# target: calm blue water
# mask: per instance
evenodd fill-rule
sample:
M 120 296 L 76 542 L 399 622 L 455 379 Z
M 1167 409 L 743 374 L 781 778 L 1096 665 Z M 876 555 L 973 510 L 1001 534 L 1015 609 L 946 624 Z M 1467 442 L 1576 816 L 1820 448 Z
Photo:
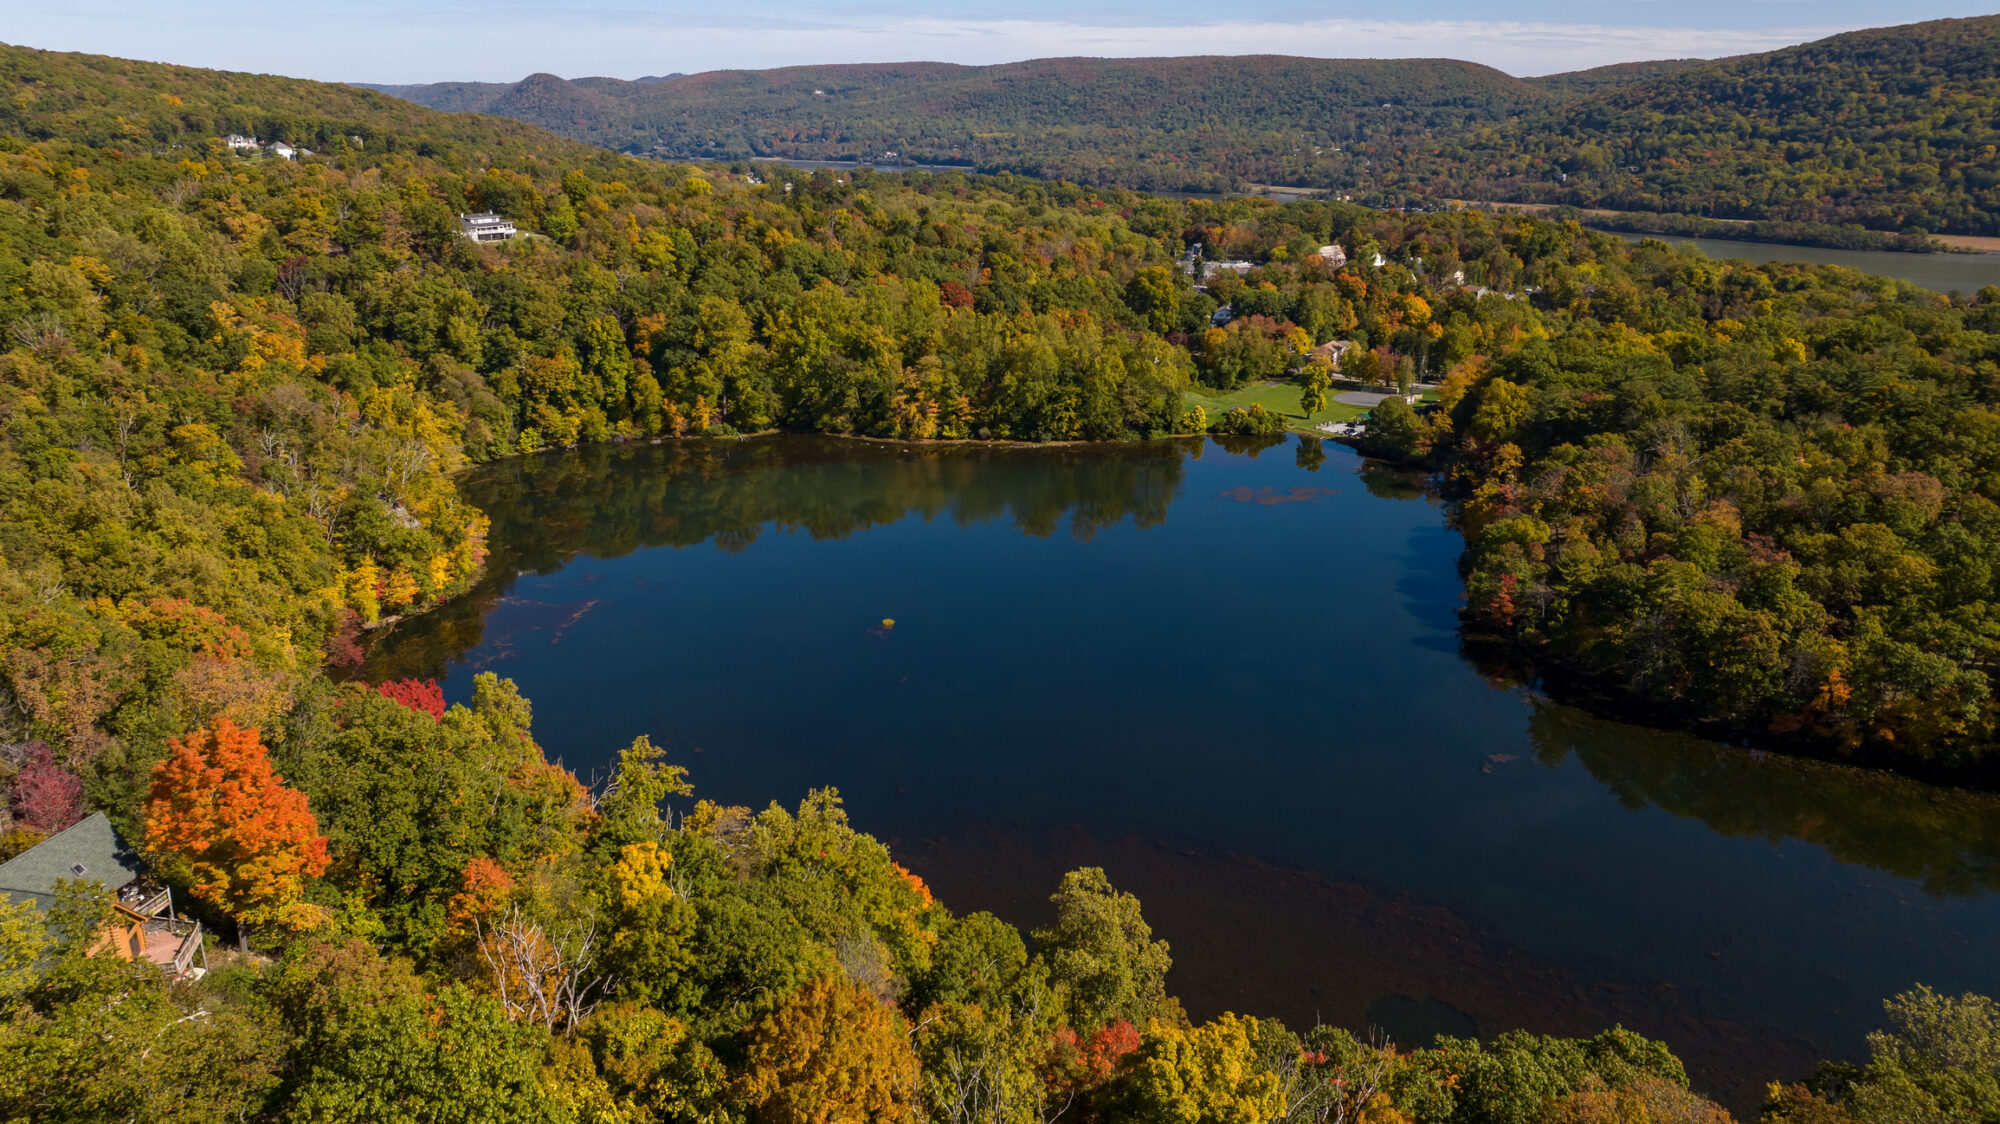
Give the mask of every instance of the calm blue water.
M 1705 1086 L 1742 1105 L 1766 1079 L 1795 1076 L 1815 1052 L 1855 1053 L 1885 996 L 1916 983 L 2000 993 L 2000 806 L 1994 800 L 1602 722 L 1482 677 L 1455 637 L 1460 541 L 1413 482 L 1328 444 L 1319 465 L 1291 439 L 1253 454 L 1208 443 L 1053 449 L 933 449 L 800 437 L 598 449 L 506 462 L 466 481 L 465 493 L 493 516 L 491 579 L 473 598 L 397 629 L 372 657 L 372 675 L 438 674 L 458 701 L 479 669 L 511 676 L 535 704 L 537 738 L 586 778 L 641 732 L 668 747 L 706 798 L 756 806 L 836 785 L 858 826 L 884 837 L 960 911 L 988 908 L 1026 924 L 1064 866 L 1097 863 L 1137 891 L 1178 956 L 1172 984 L 1198 1016 L 1227 1008 L 1359 1024 L 1418 1010 L 1397 1032 L 1522 1026 L 1573 1034 L 1618 1021 L 1672 1041 Z

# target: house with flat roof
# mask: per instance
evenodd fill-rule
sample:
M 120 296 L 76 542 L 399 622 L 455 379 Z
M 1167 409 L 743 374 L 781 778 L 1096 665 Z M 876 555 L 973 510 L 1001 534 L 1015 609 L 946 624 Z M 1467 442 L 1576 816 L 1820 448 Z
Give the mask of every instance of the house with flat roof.
M 113 912 L 90 953 L 108 952 L 124 959 L 151 961 L 175 979 L 206 972 L 200 924 L 175 917 L 171 889 L 152 882 L 142 861 L 101 811 L 88 817 L 0 865 L 0 900 L 31 903 L 45 913 L 56 905 L 58 883 L 66 880 L 99 882 L 113 895 Z
M 512 222 L 492 212 L 458 214 L 460 235 L 472 241 L 483 243 L 506 241 L 516 236 L 516 227 Z

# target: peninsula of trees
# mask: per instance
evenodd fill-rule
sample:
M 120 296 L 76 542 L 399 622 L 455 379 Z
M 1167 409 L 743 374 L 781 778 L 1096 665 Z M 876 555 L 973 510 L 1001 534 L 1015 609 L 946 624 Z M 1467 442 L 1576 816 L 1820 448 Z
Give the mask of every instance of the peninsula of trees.
M 1723 263 L 1523 217 L 1388 214 L 1345 205 L 1163 199 L 1057 183 L 951 175 L 730 174 L 627 159 L 507 121 L 443 114 L 345 88 L 3 48 L 0 133 L 0 720 L 9 854 L 99 810 L 216 930 L 246 938 L 201 981 L 170 983 L 152 964 L 90 954 L 112 905 L 80 879 L 51 913 L 0 909 L 0 1116 L 20 1120 L 1050 1121 L 1723 1121 L 1663 1046 L 1627 1032 L 1393 1046 L 1236 1015 L 1193 1026 L 1166 990 L 1169 951 L 1098 870 L 1065 877 L 1034 947 L 990 915 L 955 916 L 845 817 L 833 792 L 758 811 L 701 803 L 643 738 L 596 790 L 542 757 L 526 698 L 490 674 L 455 708 L 427 682 L 335 683 L 367 628 L 459 595 L 481 571 L 486 520 L 451 485 L 463 465 L 573 443 L 782 429 L 925 440 L 1161 439 L 1207 426 L 1183 390 L 1324 373 L 1313 348 L 1340 338 L 1362 366 L 1443 376 L 1436 411 L 1380 410 L 1365 440 L 1448 471 L 1467 538 L 1471 618 L 1521 651 L 1662 715 L 1936 767 L 1979 768 L 1994 738 L 2000 523 L 2000 290 L 1959 300 L 1835 268 Z M 1770 1121 L 1978 1119 L 1995 1111 L 1993 1004 L 1916 992 L 1895 999 L 1870 1063 L 1772 1092 Z M 1253 264 L 1197 290 L 1179 262 L 1191 242 Z M 460 238 L 455 213 L 495 210 L 529 235 L 488 246 Z M 231 133 L 288 141 L 299 158 L 232 150 Z

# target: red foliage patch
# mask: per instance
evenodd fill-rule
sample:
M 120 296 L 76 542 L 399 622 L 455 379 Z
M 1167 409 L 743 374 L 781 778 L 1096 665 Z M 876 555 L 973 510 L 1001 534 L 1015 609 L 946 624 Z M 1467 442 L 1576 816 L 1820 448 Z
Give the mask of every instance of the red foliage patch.
M 78 778 L 56 762 L 50 747 L 37 740 L 27 747 L 25 760 L 16 777 L 15 788 L 10 801 L 12 813 L 17 822 L 35 831 L 50 834 L 64 830 L 82 818 L 84 813 L 82 786 Z
M 359 643 L 360 622 L 357 613 L 347 609 L 343 614 L 333 633 L 329 638 L 327 648 L 327 661 L 330 666 L 340 668 L 359 666 L 362 661 L 363 653 Z
M 437 721 L 441 721 L 446 709 L 441 687 L 436 680 L 403 679 L 383 683 L 377 687 L 378 694 L 414 711 L 427 714 Z
M 1137 1049 L 1140 1043 L 1139 1033 L 1128 1020 L 1121 1019 L 1101 1027 L 1084 1042 L 1081 1053 L 1083 1063 L 1089 1076 L 1088 1082 L 1093 1085 L 1107 1081 L 1123 1058 Z

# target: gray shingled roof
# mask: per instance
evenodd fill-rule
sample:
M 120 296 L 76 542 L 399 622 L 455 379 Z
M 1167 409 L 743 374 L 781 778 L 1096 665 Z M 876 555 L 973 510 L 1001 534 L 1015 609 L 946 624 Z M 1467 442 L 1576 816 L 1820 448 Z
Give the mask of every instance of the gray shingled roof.
M 57 881 L 65 879 L 97 880 L 113 892 L 140 876 L 143 868 L 138 855 L 129 848 L 103 813 L 95 813 L 0 866 L 0 895 L 11 901 L 34 899 L 38 908 L 47 909 L 55 903 L 54 889 Z

